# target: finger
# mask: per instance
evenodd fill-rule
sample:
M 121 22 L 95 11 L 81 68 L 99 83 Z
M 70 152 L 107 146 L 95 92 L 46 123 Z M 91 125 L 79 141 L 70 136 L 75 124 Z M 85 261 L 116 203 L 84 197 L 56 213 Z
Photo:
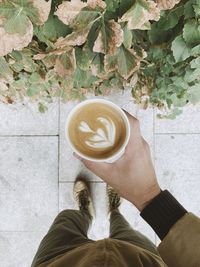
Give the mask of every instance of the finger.
M 123 108 L 123 110 L 127 116 L 130 124 L 131 131 L 131 135 L 139 135 L 141 134 L 140 129 L 140 124 L 138 119 L 133 116 L 125 110 Z
M 103 180 L 106 175 L 107 177 L 107 172 L 108 174 L 111 167 L 109 163 L 99 162 L 95 162 L 84 159 L 79 156 L 75 153 L 72 154 L 78 159 L 90 170 L 98 176 L 102 178 Z

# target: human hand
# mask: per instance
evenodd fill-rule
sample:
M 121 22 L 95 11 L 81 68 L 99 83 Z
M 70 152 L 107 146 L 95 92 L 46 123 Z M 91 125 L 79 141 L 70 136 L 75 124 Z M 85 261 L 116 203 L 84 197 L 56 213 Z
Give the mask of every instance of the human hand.
M 129 120 L 131 129 L 131 133 L 130 140 L 126 148 L 124 155 L 114 163 L 98 163 L 90 161 L 83 159 L 76 155 L 75 156 L 82 161 L 85 166 L 115 189 L 120 195 L 134 204 L 140 211 L 156 196 L 161 192 L 160 188 L 157 181 L 156 176 L 152 162 L 151 155 L 148 143 L 141 137 L 139 121 L 127 112 L 126 113 Z

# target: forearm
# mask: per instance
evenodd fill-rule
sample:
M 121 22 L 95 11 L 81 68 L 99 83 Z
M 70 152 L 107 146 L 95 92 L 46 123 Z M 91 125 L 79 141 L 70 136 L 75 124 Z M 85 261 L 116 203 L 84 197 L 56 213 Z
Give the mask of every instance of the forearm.
M 165 237 L 171 228 L 180 218 L 184 216 L 187 212 L 181 204 L 166 190 L 165 191 L 161 191 L 161 193 L 154 198 L 142 211 L 141 214 L 142 218 L 152 227 L 161 240 Z

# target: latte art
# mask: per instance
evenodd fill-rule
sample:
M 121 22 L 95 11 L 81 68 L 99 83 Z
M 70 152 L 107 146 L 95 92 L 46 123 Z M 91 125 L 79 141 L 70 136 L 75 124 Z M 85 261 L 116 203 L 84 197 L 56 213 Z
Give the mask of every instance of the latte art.
M 108 148 L 113 146 L 115 142 L 116 129 L 114 124 L 112 120 L 107 118 L 99 117 L 98 116 L 97 121 L 100 121 L 104 127 L 103 128 L 99 128 L 95 131 L 93 131 L 85 121 L 81 121 L 79 127 L 80 131 L 84 132 L 91 133 L 91 136 L 87 139 L 89 140 L 85 140 L 85 144 L 90 147 L 93 148 Z
M 68 128 L 69 137 L 75 148 L 83 154 L 93 158 L 101 159 L 102 158 L 107 158 L 113 155 L 117 151 L 119 150 L 124 143 L 126 136 L 126 126 L 124 121 L 120 113 L 113 108 L 105 104 L 99 103 L 91 103 L 82 107 L 75 112 L 70 122 Z

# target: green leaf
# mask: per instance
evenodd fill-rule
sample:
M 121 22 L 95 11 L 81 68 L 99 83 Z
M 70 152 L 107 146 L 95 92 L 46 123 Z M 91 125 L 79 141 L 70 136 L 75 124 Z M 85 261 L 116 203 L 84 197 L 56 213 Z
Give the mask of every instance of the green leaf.
M 3 23 L 3 26 L 6 32 L 10 33 L 8 34 L 13 34 L 17 32 L 18 33 L 22 35 L 24 35 L 26 33 L 29 21 L 28 17 L 24 15 L 19 13 L 19 11 L 17 12 L 15 12 L 11 18 Z
M 0 77 L 3 77 L 7 80 L 11 80 L 12 78 L 13 73 L 7 62 L 4 57 L 0 57 Z
M 91 64 L 91 70 L 93 75 L 96 76 L 105 78 L 106 76 L 106 74 L 104 68 L 104 55 L 100 53 L 96 53 L 96 55 L 95 55 Z
M 98 36 L 94 44 L 93 51 L 96 52 L 106 54 L 115 54 L 115 51 L 116 53 L 118 47 L 121 46 L 121 45 L 123 41 L 123 31 L 120 25 L 116 22 L 114 20 L 106 21 L 102 18 L 98 33 Z
M 98 80 L 98 78 L 92 75 L 91 71 L 86 71 L 79 69 L 81 68 L 76 68 L 76 69 L 73 76 L 74 84 L 74 88 L 87 88 L 91 86 L 94 82 Z
M 68 52 L 65 53 L 58 56 L 57 56 L 55 64 L 55 69 L 59 76 L 64 78 L 64 77 L 68 75 L 72 75 L 73 74 L 76 67 L 76 64 L 75 53 L 74 49 L 73 49 Z
M 184 6 L 184 13 L 185 19 L 194 18 L 195 14 L 194 10 L 193 5 L 196 1 L 197 0 L 189 0 L 189 2 L 188 0 Z
M 194 5 L 193 6 L 195 14 L 197 18 L 200 17 L 200 1 L 198 0 L 196 0 Z
M 38 83 L 42 82 L 42 79 L 40 75 L 38 74 L 40 73 L 35 72 L 31 74 L 29 80 L 29 81 L 31 84 L 34 83 Z
M 190 20 L 184 25 L 183 32 L 183 37 L 185 41 L 188 45 L 195 46 L 199 44 L 200 44 L 200 26 L 198 22 L 199 21 L 194 20 Z
M 86 46 L 82 48 L 78 47 L 75 48 L 76 63 L 79 68 L 83 70 L 88 70 L 90 67 L 92 61 L 95 56 L 95 53 L 90 50 L 89 47 Z
M 43 34 L 43 32 L 39 26 L 35 26 L 34 29 L 34 34 L 38 39 L 39 41 L 45 43 L 48 47 L 53 48 L 54 48 L 54 46 L 52 42 Z
M 151 30 L 148 31 L 148 33 L 149 39 L 152 44 L 156 44 L 171 43 L 177 35 L 179 35 L 182 30 L 182 24 L 180 23 L 177 24 L 174 28 L 166 30 L 163 30 L 163 29 L 159 27 L 159 22 L 154 22 L 156 23 L 151 24 Z
M 44 113 L 49 109 L 44 105 L 44 104 L 40 102 L 38 105 L 38 108 L 39 112 Z
M 119 8 L 120 0 L 105 0 L 106 6 L 107 4 L 106 8 L 108 11 L 115 12 L 117 8 L 118 9 Z
M 193 47 L 191 51 L 191 55 L 194 56 L 200 55 L 200 45 L 196 45 L 198 46 Z
M 182 112 L 183 111 L 178 108 L 174 108 L 174 110 L 173 108 L 169 115 L 164 116 L 164 118 L 169 119 L 176 119 L 176 117 L 180 115 Z
M 75 18 L 72 25 L 70 26 L 76 31 L 85 27 L 90 23 L 95 21 L 96 19 L 101 17 L 101 13 L 103 12 L 103 9 L 102 9 L 97 6 L 96 8 L 87 7 L 83 8 L 80 12 Z
M 118 71 L 120 74 L 120 75 L 126 79 L 128 79 L 133 73 L 134 72 L 139 68 L 138 60 L 134 54 L 132 50 L 128 49 L 127 49 L 122 45 L 119 49 L 117 60 L 118 64 Z
M 198 69 L 193 70 L 191 69 L 187 70 L 184 77 L 184 80 L 189 83 L 193 82 L 198 79 L 199 79 L 200 75 L 200 68 Z
M 26 87 L 26 81 L 23 79 L 18 79 L 20 80 L 13 81 L 11 86 L 17 89 L 21 89 Z
M 10 56 L 14 58 L 14 59 L 18 61 L 22 60 L 22 57 L 21 52 L 17 51 L 12 51 L 12 53 L 10 53 Z
M 174 28 L 178 23 L 181 17 L 182 15 L 183 17 L 183 6 L 180 6 L 168 11 L 165 11 L 158 22 L 156 22 L 156 24 L 159 29 L 168 30 Z
M 192 69 L 199 68 L 200 70 L 200 57 L 195 59 L 194 59 L 190 62 L 190 66 Z
M 33 7 L 31 1 L 23 0 L 17 0 L 13 1 L 4 1 L 0 3 L 0 17 L 6 18 L 3 22 L 3 26 L 6 31 L 7 32 L 11 34 L 18 33 L 22 35 L 26 33 L 28 26 L 30 20 L 36 23 L 39 18 L 39 15 L 37 9 Z
M 30 97 L 32 97 L 38 94 L 39 94 L 39 93 L 41 90 L 41 86 L 36 84 L 37 85 L 30 85 L 30 86 L 27 90 L 27 95 Z
M 23 64 L 16 62 L 15 63 L 10 65 L 10 68 L 14 71 L 19 73 L 19 72 L 23 70 L 24 67 Z
M 182 61 L 186 59 L 190 56 L 190 47 L 189 49 L 184 41 L 183 37 L 180 35 L 176 37 L 172 43 L 171 49 L 173 53 L 174 59 L 175 57 L 176 62 L 178 62 Z
M 135 0 L 135 2 L 129 10 L 124 14 L 120 20 L 120 22 L 123 22 L 127 21 L 128 23 L 128 28 L 131 29 L 139 29 L 143 30 L 150 29 L 150 20 L 159 20 L 160 16 L 160 12 L 156 5 L 157 4 L 152 1 L 139 0 Z
M 132 35 L 132 31 L 128 29 L 127 23 L 123 28 L 124 34 L 124 38 L 123 43 L 126 48 L 131 48 L 132 44 L 132 37 L 133 39 Z
M 194 85 L 190 87 L 189 86 L 188 95 L 188 100 L 193 104 L 197 104 L 200 100 L 200 85 L 199 83 Z
M 48 18 L 48 20 L 43 24 L 45 25 L 40 26 L 40 30 L 45 37 L 46 38 L 51 41 L 55 41 L 60 37 L 64 37 L 71 32 L 70 28 L 61 21 L 59 20 L 57 16 L 56 16 L 51 13 Z
M 78 0 L 76 1 L 65 1 L 60 5 L 55 13 L 61 21 L 65 24 L 70 26 L 73 30 L 78 31 L 83 28 L 87 27 L 88 24 L 93 22 L 97 19 L 100 18 L 101 14 L 104 10 L 106 5 L 103 1 L 99 0 L 100 1 L 94 1 L 88 2 L 86 3 Z

